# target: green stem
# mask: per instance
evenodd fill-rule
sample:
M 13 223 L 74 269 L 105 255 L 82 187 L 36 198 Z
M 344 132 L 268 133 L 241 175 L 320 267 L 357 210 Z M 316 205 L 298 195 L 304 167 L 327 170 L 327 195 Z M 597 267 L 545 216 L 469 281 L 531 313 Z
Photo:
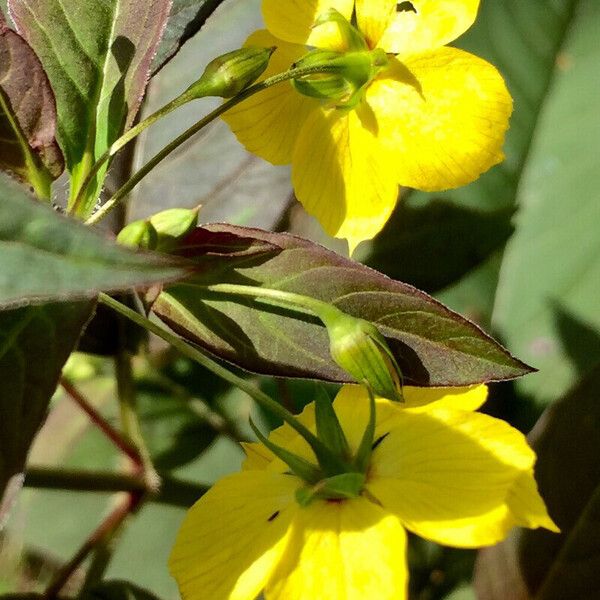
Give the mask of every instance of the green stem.
M 345 314 L 341 310 L 329 303 L 310 297 L 291 292 L 270 288 L 223 283 L 200 287 L 196 285 L 192 286 L 200 291 L 205 290 L 213 293 L 254 297 L 275 300 L 294 307 L 304 309 L 314 314 L 327 324 L 330 319 L 338 317 L 342 314 Z M 183 281 L 180 285 L 187 285 Z
M 104 304 L 135 323 L 153 333 L 167 342 L 182 354 L 195 361 L 215 374 L 244 391 L 256 401 L 259 405 L 278 416 L 312 445 L 323 448 L 322 442 L 309 430 L 281 405 L 251 383 L 233 373 L 186 342 L 181 338 L 175 335 L 104 293 L 100 293 L 98 298 L 100 303 Z
M 123 492 L 148 494 L 148 499 L 152 502 L 187 508 L 206 492 L 208 488 L 197 484 L 174 478 L 167 474 L 162 477 L 161 487 L 158 492 L 148 489 L 147 484 L 141 476 L 132 474 L 127 474 L 98 471 L 86 471 L 74 469 L 39 467 L 30 467 L 27 471 L 24 483 L 25 487 L 36 489 L 57 490 L 92 493 L 108 493 Z
M 95 224 L 105 217 L 136 185 L 171 153 L 206 126 L 215 120 L 225 112 L 251 96 L 282 82 L 308 75 L 326 73 L 335 71 L 335 67 L 327 66 L 312 66 L 289 70 L 266 79 L 259 83 L 247 88 L 238 95 L 224 103 L 193 125 L 160 151 L 152 158 L 137 172 L 93 215 L 85 223 L 89 225 Z
M 149 127 L 178 108 L 194 99 L 198 98 L 201 96 L 191 95 L 187 90 L 179 96 L 146 118 L 119 137 L 94 164 L 88 172 L 84 180 L 79 188 L 75 199 L 70 207 L 69 212 L 77 213 L 85 199 L 86 192 L 89 186 L 104 164 L 120 150 Z
M 115 358 L 115 367 L 122 427 L 126 438 L 132 443 L 139 453 L 142 463 L 144 477 L 150 489 L 158 489 L 160 479 L 154 467 L 141 430 L 137 412 L 137 401 L 131 361 L 131 357 L 127 351 L 119 351 Z

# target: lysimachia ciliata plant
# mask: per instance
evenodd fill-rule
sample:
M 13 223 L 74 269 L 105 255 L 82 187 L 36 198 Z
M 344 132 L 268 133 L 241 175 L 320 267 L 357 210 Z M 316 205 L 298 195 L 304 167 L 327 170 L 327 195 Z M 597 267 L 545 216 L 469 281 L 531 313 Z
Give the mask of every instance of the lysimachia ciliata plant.
M 66 377 L 61 384 L 135 466 L 126 498 L 49 584 L 45 597 L 56 597 L 82 560 L 117 533 L 128 515 L 162 488 L 138 424 L 132 356 L 144 351 L 121 340 L 130 321 L 243 391 L 284 424 L 266 435 L 251 421 L 257 441 L 243 445 L 247 455 L 242 471 L 219 480 L 191 509 L 178 534 L 169 565 L 184 598 L 196 599 L 387 598 L 407 598 L 407 531 L 442 544 L 470 548 L 496 544 L 515 526 L 557 530 L 538 492 L 533 473 L 535 456 L 522 435 L 503 421 L 476 412 L 487 399 L 487 383 L 518 378 L 531 370 L 473 324 L 422 292 L 301 237 L 229 224 L 198 225 L 202 209 L 169 209 L 117 228 L 113 237 L 94 226 L 126 202 L 131 191 L 151 170 L 193 135 L 221 116 L 248 150 L 274 164 L 290 164 L 295 196 L 330 235 L 347 240 L 350 251 L 382 230 L 395 207 L 401 186 L 436 192 L 469 183 L 503 159 L 502 146 L 513 104 L 499 72 L 484 60 L 447 45 L 474 24 L 479 0 L 262 0 L 265 29 L 251 35 L 245 46 L 213 60 L 196 83 L 144 120 L 136 120 L 149 77 L 169 60 L 185 33 L 171 0 L 63 0 L 8 0 L 8 19 L 0 22 L 0 165 L 3 171 L 0 205 L 0 324 L 16 374 L 1 392 L 0 480 L 5 514 L 20 483 L 27 454 L 70 353 L 98 319 L 100 306 L 121 317 L 114 367 L 122 418 L 119 429 L 104 420 Z M 145 129 L 183 105 L 211 95 L 227 99 L 109 191 L 106 178 L 114 158 Z M 259 374 L 344 384 L 333 402 L 322 388 L 298 417 L 243 376 L 234 366 Z M 68 172 L 68 196 L 63 207 L 56 201 L 57 178 Z M 204 20 L 221 2 L 206 2 L 196 17 Z M 88 585 L 103 574 L 95 560 Z

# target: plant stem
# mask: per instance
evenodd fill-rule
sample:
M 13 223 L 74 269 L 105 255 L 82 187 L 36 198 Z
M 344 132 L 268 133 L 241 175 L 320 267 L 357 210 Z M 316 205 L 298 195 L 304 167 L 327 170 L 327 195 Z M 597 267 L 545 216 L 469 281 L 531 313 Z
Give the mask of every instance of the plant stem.
M 87 471 L 64 469 L 56 469 L 41 467 L 32 467 L 27 470 L 25 482 L 26 487 L 56 490 L 68 490 L 72 491 L 104 493 L 115 492 L 148 492 L 144 479 L 138 475 L 120 473 Z
M 104 418 L 91 404 L 64 376 L 61 380 L 61 385 L 72 399 L 88 416 L 93 424 L 101 430 L 109 440 L 133 462 L 136 466 L 141 468 L 143 466 L 141 457 L 136 447 L 123 437 L 121 433 L 108 423 Z
M 82 564 L 90 553 L 98 546 L 106 543 L 119 528 L 129 515 L 133 513 L 138 507 L 143 497 L 142 493 L 130 493 L 125 497 L 120 500 L 118 506 L 108 515 L 91 535 L 87 539 L 70 561 L 60 569 L 46 589 L 42 597 L 45 600 L 51 600 L 55 599 L 74 573 Z
M 157 493 L 153 490 L 149 490 L 146 483 L 141 476 L 108 472 L 87 471 L 41 467 L 30 467 L 27 471 L 24 486 L 35 489 L 64 490 L 86 493 L 102 493 L 129 492 L 150 494 L 150 500 L 154 502 L 187 508 L 207 491 L 207 487 L 175 478 L 165 474 L 162 478 L 161 488 Z
M 330 317 L 338 316 L 342 312 L 336 307 L 326 302 L 310 297 L 277 289 L 224 283 L 200 287 L 194 285 L 194 289 L 209 291 L 207 292 L 262 298 L 279 301 L 297 308 L 305 309 L 313 313 L 321 319 L 326 320 Z M 191 285 L 183 282 L 179 285 Z
M 112 144 L 100 158 L 98 158 L 87 174 L 78 191 L 74 200 L 68 212 L 77 213 L 85 199 L 85 195 L 90 184 L 105 163 L 117 153 L 121 149 L 152 125 L 181 106 L 196 98 L 197 97 L 190 97 L 188 90 L 170 102 L 156 111 L 133 127 L 126 132 Z
M 215 120 L 225 112 L 251 96 L 282 82 L 308 75 L 332 72 L 336 68 L 329 66 L 312 66 L 289 70 L 266 79 L 259 83 L 249 87 L 233 98 L 225 102 L 189 128 L 154 156 L 119 189 L 97 212 L 87 219 L 86 224 L 90 225 L 98 222 L 106 216 L 140 181 L 177 148 L 206 126 Z
M 99 301 L 135 323 L 153 333 L 170 344 L 181 353 L 247 393 L 260 405 L 275 414 L 288 424 L 303 437 L 319 446 L 323 445 L 316 437 L 285 408 L 251 383 L 233 373 L 186 342 L 181 338 L 170 332 L 104 293 L 99 293 Z
M 160 485 L 160 479 L 154 467 L 141 430 L 137 412 L 137 402 L 130 354 L 125 350 L 120 350 L 115 357 L 115 366 L 121 421 L 124 433 L 137 450 L 142 463 L 143 474 L 149 489 L 158 489 Z

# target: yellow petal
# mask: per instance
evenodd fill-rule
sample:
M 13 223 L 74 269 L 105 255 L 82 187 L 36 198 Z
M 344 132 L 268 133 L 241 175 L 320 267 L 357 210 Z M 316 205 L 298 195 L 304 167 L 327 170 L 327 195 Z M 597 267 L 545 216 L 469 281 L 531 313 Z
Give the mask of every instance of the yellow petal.
M 353 500 L 340 502 L 315 502 L 305 509 L 299 510 L 293 524 L 287 549 L 266 587 L 265 594 L 266 600 L 340 599 L 349 600 L 382 599 L 404 600 L 407 596 L 406 535 L 398 520 L 363 498 Z
M 336 35 L 337 27 L 320 27 L 312 30 L 313 25 L 318 17 L 328 9 L 334 9 L 341 13 L 346 19 L 350 20 L 353 10 L 354 0 L 263 0 L 262 7 L 263 17 L 268 30 L 276 37 L 288 42 L 327 48 L 341 48 L 341 38 Z
M 475 386 L 451 388 L 421 388 L 406 386 L 403 389 L 405 403 L 402 407 L 419 412 L 442 407 L 450 409 L 470 411 L 476 411 L 485 403 L 488 393 L 487 385 L 473 385 Z
M 247 471 L 230 476 L 221 480 L 190 509 L 180 529 L 169 562 L 169 569 L 179 586 L 182 596 L 186 600 L 254 600 L 261 591 L 280 558 L 285 546 L 288 530 L 298 506 L 293 496 L 299 485 L 299 480 L 294 477 L 262 471 Z
M 379 46 L 388 52 L 405 56 L 439 48 L 454 40 L 467 30 L 474 22 L 477 16 L 480 0 L 410 0 L 415 10 L 406 10 L 398 12 L 379 41 Z
M 507 504 L 515 520 L 515 524 L 523 527 L 532 528 L 543 527 L 551 531 L 558 533 L 560 530 L 549 515 L 544 502 L 539 493 L 532 469 L 526 473 L 522 474 L 510 490 L 507 499 Z
M 393 24 L 396 14 L 397 0 L 355 0 L 357 20 L 359 28 L 367 40 L 369 47 L 375 48 L 385 31 Z
M 246 456 L 245 460 L 242 464 L 242 470 L 263 470 L 267 468 L 270 463 L 274 460 L 275 456 L 267 447 L 260 443 L 256 442 L 242 442 L 241 444 Z
M 396 157 L 396 175 L 399 184 L 427 191 L 438 191 L 464 185 L 478 178 L 482 173 L 503 160 L 502 146 L 512 110 L 512 100 L 501 76 L 491 64 L 465 52 L 451 48 L 445 48 L 410 59 L 403 64 L 395 60 L 379 79 L 373 82 L 367 92 L 368 101 L 377 116 L 380 133 L 379 138 Z
M 286 81 L 269 88 L 252 96 L 224 114 L 223 119 L 247 150 L 274 164 L 287 164 L 291 162 L 293 150 L 300 130 L 309 113 L 318 107 L 318 101 L 301 95 L 295 91 L 290 83 Z M 254 32 L 248 39 L 246 44 L 267 47 L 278 46 L 262 79 L 287 70 L 293 62 L 307 52 L 304 47 L 286 43 L 276 39 L 265 30 Z
M 477 413 L 439 409 L 420 413 L 405 411 L 397 417 L 394 428 L 374 451 L 368 489 L 382 504 L 385 509 L 394 513 L 409 529 L 422 536 L 440 543 L 461 546 L 475 546 L 494 543 L 503 537 L 506 530 L 514 525 L 514 521 L 505 523 L 507 516 L 506 499 L 509 492 L 522 475 L 531 471 L 535 458 L 523 435 L 502 421 Z
M 292 169 L 292 178 L 296 195 L 307 211 L 317 218 L 327 233 L 338 238 L 347 238 L 352 252 L 360 241 L 371 238 L 376 235 L 387 221 L 395 205 L 398 194 L 393 160 L 377 140 L 377 125 L 371 112 L 366 105 L 361 105 L 358 109 L 349 111 L 333 109 L 316 111 L 310 115 L 300 133 L 293 158 Z

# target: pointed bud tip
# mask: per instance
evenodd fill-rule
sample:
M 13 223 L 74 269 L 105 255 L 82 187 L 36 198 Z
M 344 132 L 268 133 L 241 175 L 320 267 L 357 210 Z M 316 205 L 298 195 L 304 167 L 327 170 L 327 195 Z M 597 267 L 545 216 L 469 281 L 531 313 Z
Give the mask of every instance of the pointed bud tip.
M 378 329 L 370 322 L 341 313 L 338 317 L 326 323 L 330 339 L 330 352 L 333 360 L 359 383 L 364 383 L 378 396 L 397 401 L 402 401 L 401 383 L 402 376 L 399 368 L 384 337 Z

